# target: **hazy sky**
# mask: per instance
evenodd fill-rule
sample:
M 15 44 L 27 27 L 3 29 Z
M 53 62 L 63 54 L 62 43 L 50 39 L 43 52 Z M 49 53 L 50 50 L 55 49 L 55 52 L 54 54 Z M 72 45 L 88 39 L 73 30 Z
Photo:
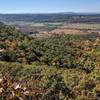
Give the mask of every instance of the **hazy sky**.
M 100 12 L 100 0 L 0 0 L 0 13 L 44 13 L 59 12 Z

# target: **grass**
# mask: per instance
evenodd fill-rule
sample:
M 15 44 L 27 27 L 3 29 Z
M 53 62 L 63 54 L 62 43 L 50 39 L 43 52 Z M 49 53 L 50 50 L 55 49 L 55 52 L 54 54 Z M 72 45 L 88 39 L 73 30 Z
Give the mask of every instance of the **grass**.
M 73 28 L 86 29 L 98 29 L 96 30 L 100 29 L 100 24 L 89 24 L 77 23 L 78 24 L 74 23 L 76 24 L 68 24 L 64 27 Z

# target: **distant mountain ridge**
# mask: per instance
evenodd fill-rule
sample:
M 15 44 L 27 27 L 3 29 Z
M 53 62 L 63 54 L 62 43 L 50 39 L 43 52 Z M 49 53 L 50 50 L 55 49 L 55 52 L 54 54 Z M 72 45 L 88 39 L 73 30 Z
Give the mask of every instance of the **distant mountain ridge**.
M 84 14 L 88 15 L 86 14 L 95 14 L 93 15 L 98 14 L 100 14 L 100 12 L 56 12 L 52 13 L 0 13 L 0 15 L 24 15 L 29 14 L 27 15 L 31 14 L 33 15 L 37 14 L 41 14 L 39 15 L 44 14 L 76 14 L 74 15 L 79 14 L 77 15 L 81 14 L 84 15 Z
M 3 22 L 17 22 L 21 21 L 26 22 L 63 22 L 78 23 L 85 23 L 83 22 L 88 23 L 100 23 L 100 13 L 81 13 L 67 12 L 61 12 L 57 13 L 47 13 L 33 14 L 0 14 L 0 21 Z

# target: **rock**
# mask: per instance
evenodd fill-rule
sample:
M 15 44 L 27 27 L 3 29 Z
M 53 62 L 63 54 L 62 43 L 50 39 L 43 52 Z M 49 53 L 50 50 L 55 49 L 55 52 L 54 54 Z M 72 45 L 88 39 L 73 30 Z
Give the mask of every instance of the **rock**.
M 17 82 L 16 84 L 15 82 L 14 87 L 15 90 L 21 88 L 19 84 Z
M 0 84 L 3 80 L 2 77 L 1 79 L 0 77 Z
M 0 95 L 2 93 L 4 89 L 2 88 L 0 88 Z

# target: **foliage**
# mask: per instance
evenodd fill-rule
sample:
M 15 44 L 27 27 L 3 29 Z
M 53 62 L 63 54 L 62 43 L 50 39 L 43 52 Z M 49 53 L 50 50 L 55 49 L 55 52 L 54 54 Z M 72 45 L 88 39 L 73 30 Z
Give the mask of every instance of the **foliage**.
M 41 38 L 41 37 L 36 38 L 36 37 L 33 38 L 26 35 L 9 26 L 3 25 L 5 24 L 0 23 L 0 100 L 54 100 L 99 100 L 100 96 L 100 40 L 99 38 L 89 39 L 83 39 L 82 37 L 71 35 L 53 35 L 49 37 L 45 37 Z
M 8 88 L 6 89 L 10 91 L 6 97 L 7 98 L 9 94 L 9 100 L 11 96 L 14 91 L 14 96 L 18 98 L 23 98 L 26 96 L 38 100 L 39 98 L 43 100 L 49 100 L 56 99 L 60 100 L 65 99 L 69 99 L 74 100 L 72 99 L 83 100 L 92 100 L 96 99 L 99 100 L 100 96 L 100 79 L 99 70 L 97 71 L 96 69 L 92 71 L 92 72 L 88 74 L 81 70 L 77 69 L 68 69 L 64 68 L 58 69 L 60 68 L 50 66 L 35 64 L 29 65 L 16 63 L 12 63 L 0 62 L 0 70 L 1 76 L 0 80 L 2 80 L 3 76 L 9 76 L 9 78 L 7 78 L 7 82 L 11 80 L 12 78 L 13 82 L 12 85 L 7 85 Z M 13 89 L 15 85 L 16 83 L 19 89 Z M 4 90 L 2 93 L 1 97 L 3 98 L 3 96 L 6 91 Z M 5 88 L 5 85 L 1 85 L 3 86 L 0 89 L 2 88 Z M 16 94 L 17 92 L 18 94 L 18 95 Z M 35 97 L 31 97 L 34 96 L 35 95 Z M 28 94 L 23 94 L 26 93 Z M 29 100 L 31 99 L 26 99 Z M 33 94 L 34 92 L 35 94 Z

